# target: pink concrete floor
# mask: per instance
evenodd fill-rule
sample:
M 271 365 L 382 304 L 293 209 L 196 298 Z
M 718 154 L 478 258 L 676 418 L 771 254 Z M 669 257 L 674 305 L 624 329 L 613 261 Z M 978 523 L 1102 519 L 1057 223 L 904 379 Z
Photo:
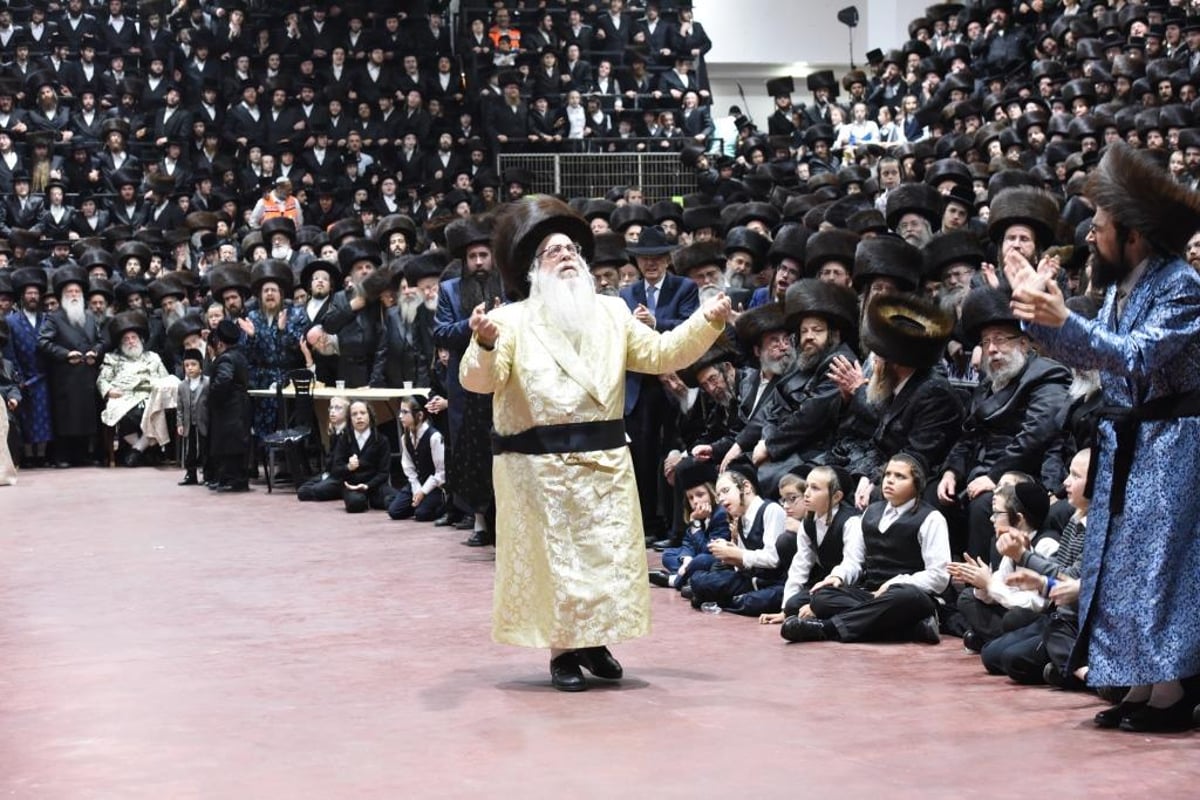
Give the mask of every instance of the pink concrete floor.
M 622 685 L 567 696 L 548 687 L 545 653 L 497 646 L 489 640 L 491 553 L 459 546 L 461 533 L 391 521 L 381 512 L 351 518 L 336 505 L 302 505 L 290 494 L 215 497 L 201 488 L 179 488 L 177 470 L 87 470 L 25 472 L 18 487 L 0 489 L 0 796 L 24 798 L 565 797 L 686 798 L 1197 797 L 1200 735 L 1149 737 L 1092 730 L 1089 718 L 1102 705 L 1091 696 L 1017 687 L 986 675 L 956 641 L 930 646 L 784 645 L 777 631 L 733 615 L 702 616 L 668 590 L 654 590 L 655 633 L 616 649 L 629 677 Z

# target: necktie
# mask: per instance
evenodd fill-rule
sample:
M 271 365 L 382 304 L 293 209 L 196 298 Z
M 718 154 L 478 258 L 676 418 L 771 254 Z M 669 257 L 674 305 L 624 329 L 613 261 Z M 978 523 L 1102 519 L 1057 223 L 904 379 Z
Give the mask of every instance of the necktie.
M 647 287 L 647 307 L 652 314 L 656 313 L 657 301 L 657 295 L 658 291 L 657 287 L 651 285 Z

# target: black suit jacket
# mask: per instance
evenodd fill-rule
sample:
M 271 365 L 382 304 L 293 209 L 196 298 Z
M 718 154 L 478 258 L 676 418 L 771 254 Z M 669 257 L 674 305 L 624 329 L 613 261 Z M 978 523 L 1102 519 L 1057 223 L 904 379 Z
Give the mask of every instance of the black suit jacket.
M 388 440 L 373 430 L 361 449 L 354 432 L 349 426 L 337 440 L 333 458 L 332 477 L 343 482 L 367 484 L 369 491 L 373 491 L 385 485 L 390 480 L 390 464 L 391 452 Z M 353 471 L 349 469 L 349 460 L 352 455 L 358 457 L 358 466 Z

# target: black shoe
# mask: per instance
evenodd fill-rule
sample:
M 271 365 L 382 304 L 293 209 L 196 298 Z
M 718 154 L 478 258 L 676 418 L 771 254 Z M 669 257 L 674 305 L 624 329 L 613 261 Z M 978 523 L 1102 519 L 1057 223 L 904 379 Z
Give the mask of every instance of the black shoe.
M 963 636 L 963 643 L 965 648 L 970 651 L 976 653 L 980 653 L 986 642 L 980 633 L 972 629 L 968 629 Z
M 217 487 L 215 491 L 219 493 L 238 493 L 249 492 L 250 488 L 247 482 L 241 482 L 234 484 L 222 484 Z
M 579 649 L 576 653 L 579 664 L 595 676 L 607 680 L 620 680 L 623 676 L 623 668 L 611 653 L 605 646 Z
M 914 627 L 912 637 L 913 641 L 923 643 L 935 645 L 940 643 L 941 639 L 936 615 L 931 615 L 920 622 Z
M 453 522 L 449 514 L 446 514 L 441 516 L 434 521 L 434 527 L 445 527 L 450 526 Z
M 1105 729 L 1114 729 L 1120 726 L 1124 718 L 1134 711 L 1145 706 L 1146 702 L 1132 702 L 1122 701 L 1121 703 L 1099 712 L 1093 718 L 1096 726 Z
M 494 537 L 485 531 L 475 531 L 470 538 L 461 543 L 469 547 L 482 547 L 494 545 Z
M 1083 682 L 1070 673 L 1065 673 L 1061 670 L 1052 662 L 1046 664 L 1043 670 L 1043 680 L 1049 685 L 1067 691 L 1079 691 L 1086 688 Z
M 454 527 L 459 530 L 472 530 L 474 527 L 474 519 L 469 517 L 465 517 L 454 523 Z
M 143 455 L 141 451 L 135 449 L 131 449 L 125 456 L 123 462 L 124 466 L 130 468 L 135 468 L 143 465 Z
M 1184 697 L 1169 707 L 1157 708 L 1147 704 L 1132 710 L 1122 718 L 1119 724 L 1120 729 L 1129 732 L 1164 733 L 1183 732 L 1191 729 L 1194 725 L 1194 710 L 1196 703 L 1194 698 L 1185 693 Z
M 550 665 L 552 684 L 556 689 L 566 692 L 578 692 L 586 690 L 588 686 L 581 670 L 578 652 L 572 651 L 561 655 L 551 660 Z
M 828 639 L 824 621 L 812 618 L 801 619 L 797 616 L 792 616 L 785 619 L 780 629 L 782 638 L 791 642 L 825 641 Z
M 1103 700 L 1113 705 L 1119 704 L 1128 693 L 1130 687 L 1118 686 L 1110 686 L 1108 687 L 1097 687 L 1094 692 Z
M 195 474 L 189 473 L 177 484 L 180 486 L 185 486 L 198 485 L 199 482 Z
M 653 542 L 651 546 L 656 551 L 661 552 L 671 547 L 675 547 L 680 546 L 672 540 L 668 539 L 660 539 Z
M 693 594 L 692 589 L 689 583 L 680 588 L 680 594 L 682 598 L 689 600 L 693 599 Z
M 211 491 L 217 490 L 221 485 L 219 481 L 205 481 L 205 487 Z
M 59 469 L 67 469 L 72 466 L 70 462 L 63 460 L 65 461 L 59 461 L 54 463 L 54 468 Z
M 648 575 L 650 584 L 657 587 L 666 588 L 670 587 L 670 580 L 671 574 L 665 570 L 651 570 Z

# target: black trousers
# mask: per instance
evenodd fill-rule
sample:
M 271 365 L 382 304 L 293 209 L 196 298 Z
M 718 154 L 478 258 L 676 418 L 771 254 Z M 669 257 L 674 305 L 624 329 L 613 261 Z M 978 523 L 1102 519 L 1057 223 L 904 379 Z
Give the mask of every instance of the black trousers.
M 807 589 L 803 589 L 786 601 L 782 609 L 786 616 L 797 616 L 802 607 L 811 603 L 811 596 Z
M 937 496 L 937 487 L 935 483 L 926 489 L 925 496 L 926 502 L 941 511 L 948 523 L 952 557 L 956 559 L 965 551 L 971 555 L 989 562 L 994 570 L 999 564 L 1001 558 L 995 548 L 995 531 L 991 521 L 992 505 L 992 492 L 985 492 L 964 503 L 956 502 L 949 505 L 941 503 Z M 965 490 L 965 486 L 959 486 L 959 491 Z
M 246 458 L 244 454 L 237 454 L 212 458 L 212 462 L 217 472 L 217 478 L 220 483 L 240 487 L 244 486 L 248 483 Z
M 198 428 L 193 425 L 187 432 L 182 441 L 184 450 L 183 455 L 183 464 L 188 475 L 195 475 L 198 468 L 203 468 L 206 482 L 208 477 L 212 471 L 208 462 L 207 450 L 208 450 L 207 436 L 200 435 Z
M 645 535 L 660 538 L 666 528 L 666 523 L 659 515 L 658 497 L 659 479 L 662 473 L 662 423 L 666 416 L 666 399 L 661 385 L 656 377 L 643 378 L 638 400 L 626 419 L 626 428 L 630 441 L 630 452 L 635 474 L 644 531 Z
M 370 508 L 385 511 L 388 507 L 394 490 L 386 483 L 378 487 L 366 491 L 352 490 L 343 488 L 343 499 L 346 511 L 350 513 L 364 513 Z
M 936 615 L 936 606 L 931 596 L 914 585 L 900 584 L 891 587 L 877 599 L 870 591 L 858 588 L 828 587 L 814 594 L 810 604 L 816 617 L 831 620 L 842 642 L 873 641 L 912 641 L 915 626 L 927 617 Z
M 337 500 L 342 498 L 344 486 L 342 481 L 329 477 L 316 476 L 301 484 L 297 489 L 297 500 L 304 501 L 326 502 Z
M 699 603 L 716 602 L 722 609 L 742 615 L 751 616 L 778 611 L 782 602 L 783 585 L 756 587 L 751 576 L 744 572 L 732 569 L 716 569 L 692 574 L 690 583 L 694 599 Z
M 1041 639 L 1049 620 L 1049 616 L 1043 616 L 1028 625 L 1004 634 L 987 643 L 981 651 L 982 663 L 988 672 L 995 675 L 1006 675 L 1018 683 L 1027 684 L 1040 684 L 1044 682 L 1043 676 L 1044 668 L 1049 660 Z
M 387 510 L 390 517 L 395 520 L 414 518 L 418 521 L 425 522 L 433 521 L 440 517 L 445 506 L 446 498 L 444 490 L 439 488 L 424 497 L 418 505 L 414 506 L 412 502 L 413 498 L 411 487 L 406 483 L 393 495 Z

